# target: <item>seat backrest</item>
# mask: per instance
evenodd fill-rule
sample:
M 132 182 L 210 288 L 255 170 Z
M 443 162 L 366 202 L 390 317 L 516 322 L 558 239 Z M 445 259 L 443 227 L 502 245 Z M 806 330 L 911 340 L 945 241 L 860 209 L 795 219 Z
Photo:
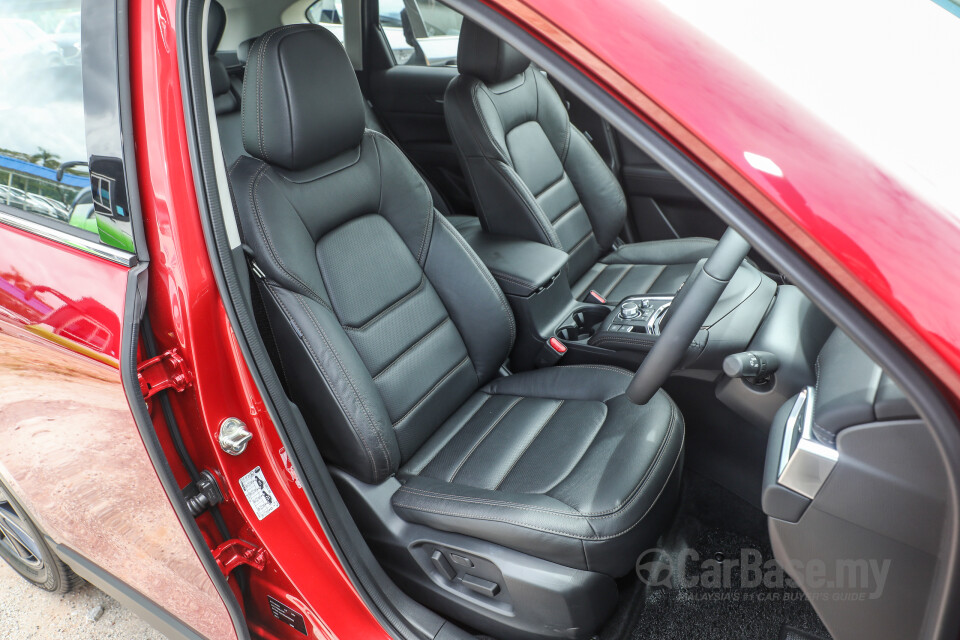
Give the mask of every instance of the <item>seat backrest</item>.
M 363 97 L 343 47 L 329 31 L 314 25 L 293 25 L 270 30 L 259 38 L 250 53 L 243 89 L 243 141 L 246 152 L 231 169 L 230 180 L 244 237 L 265 277 L 261 279 L 262 295 L 290 391 L 328 459 L 365 482 L 380 482 L 398 469 L 478 387 L 493 378 L 512 347 L 516 329 L 508 304 L 489 272 L 450 223 L 435 211 L 427 186 L 397 147 L 387 137 L 364 128 Z
M 600 257 L 610 250 L 626 219 L 626 201 L 619 182 L 583 134 L 571 125 L 566 109 L 550 82 L 515 49 L 469 20 L 464 20 L 460 34 L 458 58 L 459 76 L 446 88 L 445 117 L 481 219 L 487 231 L 534 240 L 563 250 L 570 254 L 569 269 L 571 279 L 579 278 Z

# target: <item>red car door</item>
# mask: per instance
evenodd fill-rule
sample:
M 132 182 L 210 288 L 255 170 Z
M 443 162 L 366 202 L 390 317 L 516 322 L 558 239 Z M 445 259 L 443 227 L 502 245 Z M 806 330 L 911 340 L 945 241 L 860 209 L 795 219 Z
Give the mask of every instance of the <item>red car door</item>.
M 237 635 L 225 604 L 197 554 L 163 488 L 131 412 L 120 377 L 121 340 L 134 323 L 124 322 L 128 283 L 137 262 L 130 220 L 136 200 L 130 189 L 134 169 L 122 144 L 117 37 L 109 37 L 117 22 L 117 7 L 110 3 L 76 0 L 70 13 L 62 4 L 17 3 L 0 21 L 0 38 L 23 43 L 22 65 L 6 78 L 15 88 L 0 99 L 0 229 L 0 480 L 5 488 L 0 503 L 11 497 L 29 514 L 49 548 L 74 571 L 136 607 L 157 627 L 190 637 L 233 638 Z M 34 25 L 46 26 L 82 12 L 82 65 L 48 41 L 42 49 L 10 34 Z M 70 226 L 71 209 L 93 200 L 100 233 Z M 0 527 L 0 543 L 15 543 L 10 530 Z M 28 546 L 19 545 L 23 555 L 31 556 Z

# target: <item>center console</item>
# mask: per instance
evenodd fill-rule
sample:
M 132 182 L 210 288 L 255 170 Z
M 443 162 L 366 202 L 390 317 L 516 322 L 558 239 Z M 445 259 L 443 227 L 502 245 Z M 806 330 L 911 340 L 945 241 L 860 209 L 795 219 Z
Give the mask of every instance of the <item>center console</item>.
M 674 299 L 674 295 L 664 296 L 632 296 L 624 299 L 611 315 L 608 322 L 604 323 L 602 330 L 619 333 L 645 334 L 649 336 L 658 336 L 661 331 L 661 325 Z
M 620 300 L 603 301 L 597 296 L 590 295 L 590 302 L 573 298 L 566 272 L 567 253 L 536 242 L 489 234 L 475 227 L 463 235 L 496 279 L 513 309 L 517 324 L 517 338 L 510 364 L 515 371 L 556 363 L 562 356 L 564 364 L 605 364 L 636 370 L 655 343 L 668 320 L 677 291 L 639 293 Z M 776 284 L 751 265 L 744 263 L 732 279 L 692 343 L 682 366 L 719 370 L 724 357 L 743 350 L 757 331 L 775 296 Z
M 567 323 L 562 324 L 555 333 L 570 349 L 565 361 L 611 364 L 635 370 L 656 343 L 663 329 L 669 322 L 676 298 L 675 292 L 633 295 L 608 306 L 606 316 L 598 320 L 596 311 L 575 310 Z M 684 368 L 719 370 L 725 357 L 744 350 L 760 326 L 775 297 L 777 285 L 751 265 L 744 263 L 733 277 L 692 342 L 682 364 Z M 581 317 L 596 320 L 588 323 L 580 321 Z M 580 330 L 572 331 L 571 323 Z

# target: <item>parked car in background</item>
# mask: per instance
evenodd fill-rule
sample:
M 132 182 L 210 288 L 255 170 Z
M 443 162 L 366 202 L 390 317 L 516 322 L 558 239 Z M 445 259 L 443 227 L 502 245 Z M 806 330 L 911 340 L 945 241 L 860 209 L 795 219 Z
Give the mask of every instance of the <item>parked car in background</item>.
M 71 205 L 68 222 L 72 226 L 87 230 L 94 233 L 98 233 L 97 219 L 94 205 L 92 195 L 88 188 L 77 195 Z
M 402 0 L 385 0 L 379 3 L 380 25 L 389 43 L 397 64 L 409 64 L 412 60 L 425 65 L 438 66 L 455 64 L 461 16 L 434 0 L 406 3 Z M 343 42 L 343 30 L 343 12 L 341 0 L 316 0 L 306 10 L 306 19 L 330 30 Z
M 960 58 L 960 13 L 950 3 L 910 2 L 877 9 L 849 1 L 782 7 L 762 0 L 631 2 L 567 0 L 8 0 L 0 5 L 0 106 L 0 558 L 38 588 L 61 594 L 89 580 L 172 638 L 556 639 L 949 640 L 960 633 L 960 277 L 960 197 L 954 61 Z M 80 60 L 59 53 L 76 33 Z

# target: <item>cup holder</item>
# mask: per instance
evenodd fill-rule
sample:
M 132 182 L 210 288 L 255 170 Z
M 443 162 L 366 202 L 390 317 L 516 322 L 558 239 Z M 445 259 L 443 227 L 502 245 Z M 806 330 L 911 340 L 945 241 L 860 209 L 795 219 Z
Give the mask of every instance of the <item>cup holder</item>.
M 609 313 L 609 308 L 602 306 L 592 306 L 578 309 L 556 333 L 557 337 L 566 342 L 578 342 L 587 340 L 592 337 Z
M 592 336 L 592 332 L 577 326 L 564 326 L 557 330 L 557 337 L 566 342 L 576 342 L 588 339 Z

